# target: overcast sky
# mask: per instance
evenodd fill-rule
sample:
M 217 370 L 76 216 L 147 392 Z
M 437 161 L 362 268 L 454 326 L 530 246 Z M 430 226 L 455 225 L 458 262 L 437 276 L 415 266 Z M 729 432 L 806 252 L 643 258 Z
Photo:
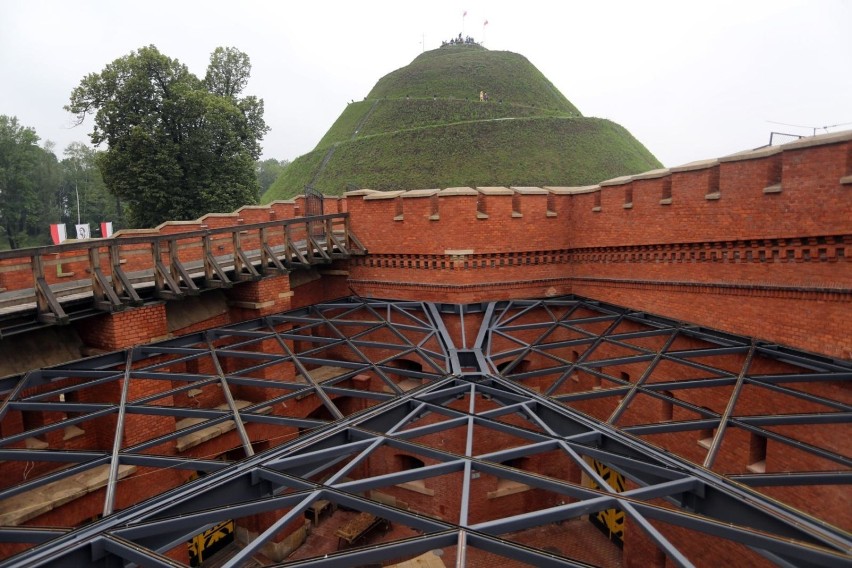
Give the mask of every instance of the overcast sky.
M 63 110 L 72 89 L 90 72 L 100 72 L 106 64 L 148 43 L 184 63 L 198 76 L 204 76 L 210 53 L 218 46 L 233 46 L 250 55 L 253 68 L 247 92 L 264 98 L 269 133 L 264 141 L 264 157 L 292 159 L 311 150 L 351 100 L 362 100 L 382 76 L 411 62 L 424 49 L 434 49 L 463 30 L 490 49 L 512 51 L 526 56 L 584 115 L 607 118 L 623 125 L 668 167 L 765 145 L 772 131 L 801 134 L 852 128 L 852 0 L 742 0 L 706 2 L 502 0 L 476 1 L 234 1 L 0 0 L 0 114 L 17 116 L 23 125 L 34 128 L 42 140 L 54 140 L 59 154 L 72 141 L 87 141 L 92 121 L 71 129 L 72 117 Z

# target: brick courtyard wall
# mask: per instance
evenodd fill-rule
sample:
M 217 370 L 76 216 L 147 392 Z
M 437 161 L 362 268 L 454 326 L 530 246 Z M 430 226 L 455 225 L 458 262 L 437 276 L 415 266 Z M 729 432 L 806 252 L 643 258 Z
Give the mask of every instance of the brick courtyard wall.
M 457 302 L 468 302 L 572 293 L 841 358 L 852 357 L 845 326 L 852 313 L 852 149 L 852 132 L 812 137 L 780 147 L 772 147 L 616 179 L 581 188 L 460 188 L 383 192 L 360 190 L 346 195 L 353 229 L 370 253 L 352 260 L 349 281 L 353 289 L 363 296 Z
M 471 302 L 484 300 L 568 294 L 568 250 L 570 234 L 567 230 L 567 215 L 560 216 L 551 193 L 541 188 L 451 188 L 443 190 L 421 190 L 383 193 L 364 190 L 347 195 L 348 209 L 352 217 L 352 229 L 369 251 L 369 256 L 351 261 L 350 285 L 360 294 L 366 296 L 456 302 Z
M 77 321 L 78 334 L 90 348 L 114 350 L 349 295 L 464 303 L 570 293 L 839 358 L 852 359 L 848 330 L 852 305 L 852 132 L 803 139 L 794 143 L 603 182 L 584 188 L 458 188 L 379 193 L 363 190 L 329 202 L 329 211 L 349 211 L 352 231 L 369 250 L 366 256 L 234 286 L 227 292 L 227 311 L 170 331 L 164 302 Z M 496 476 L 482 475 L 472 486 L 471 516 L 478 521 L 557 504 L 557 496 L 533 489 L 509 491 Z M 450 519 L 457 512 L 458 500 L 433 499 L 433 495 L 457 495 L 460 474 L 452 474 L 417 485 L 382 488 L 388 499 L 416 510 Z M 852 517 L 834 486 L 813 488 L 779 487 L 761 489 L 764 493 L 850 530 Z M 163 235 L 299 216 L 305 204 L 300 199 L 208 216 L 194 222 L 166 224 L 155 230 Z M 818 412 L 809 402 L 745 387 L 737 407 L 738 414 Z M 134 476 L 148 483 L 120 483 L 116 505 L 121 508 L 184 482 L 188 473 L 153 473 L 140 467 Z M 765 472 L 811 469 L 838 469 L 836 464 L 769 439 L 766 446 Z M 750 432 L 730 430 L 712 469 L 725 475 L 748 472 Z M 839 426 L 777 427 L 775 432 L 848 455 L 848 436 Z M 700 464 L 708 453 L 699 431 L 646 436 L 647 441 Z M 695 417 L 689 410 L 676 406 L 668 419 L 662 401 L 648 397 L 635 401 L 618 426 Z M 97 492 L 46 514 L 37 524 L 76 525 L 95 515 L 103 502 Z M 116 417 L 108 416 L 84 424 L 84 434 L 63 444 L 65 448 L 111 448 Z M 674 543 L 700 560 L 702 551 L 713 550 L 713 560 L 737 561 L 741 551 L 675 529 Z M 625 563 L 663 561 L 638 527 L 628 521 Z M 133 445 L 135 432 L 173 433 L 174 419 L 139 415 L 128 417 L 125 444 Z M 578 482 L 578 467 L 541 456 L 523 463 L 522 468 Z M 233 430 L 185 453 L 195 457 L 221 455 L 241 446 Z M 700 396 L 677 390 L 678 400 L 719 413 L 725 409 L 728 393 L 723 389 Z M 579 411 L 605 421 L 618 404 L 617 397 L 601 396 L 570 405 Z M 252 442 L 275 444 L 298 434 L 297 429 L 247 425 Z M 471 346 L 481 315 L 472 315 L 461 321 L 447 323 L 458 347 Z M 556 395 L 608 387 L 581 372 L 565 381 Z M 512 446 L 511 435 L 478 432 L 476 454 Z M 0 261 L 0 287 L 14 287 L 23 270 L 20 259 Z M 365 464 L 372 474 L 397 470 L 403 462 L 390 450 Z M 85 258 L 56 258 L 49 282 L 68 272 L 85 273 Z M 289 400 L 287 414 L 321 417 L 317 399 Z M 129 247 L 124 258 L 127 272 L 150 264 L 151 251 Z M 656 380 L 682 380 L 701 376 L 663 362 Z M 131 400 L 166 390 L 166 382 L 136 381 Z M 606 368 L 611 376 L 632 382 L 643 373 L 642 365 Z M 282 391 L 273 388 L 243 387 L 237 395 L 256 402 Z M 80 401 L 118 400 L 115 385 L 109 390 L 80 392 Z M 14 411 L 3 422 L 3 437 L 24 429 L 22 413 Z M 10 467 L 3 485 L 48 471 L 42 464 L 34 472 Z M 840 387 L 805 385 L 809 394 L 841 400 Z M 195 399 L 206 408 L 223 403 L 221 392 L 211 387 Z M 464 438 L 454 431 L 440 442 L 446 450 L 463 454 Z M 707 362 L 737 373 L 745 357 L 734 355 Z M 257 378 L 291 378 L 295 371 L 289 367 L 258 371 Z M 212 361 L 191 361 L 176 371 L 212 373 Z M 765 373 L 785 370 L 779 363 L 758 358 L 753 365 Z M 531 370 L 543 368 L 548 360 L 533 353 L 521 363 Z M 368 374 L 350 383 L 379 390 L 380 378 Z M 346 413 L 362 409 L 361 401 L 337 399 Z M 549 377 L 540 377 L 524 384 L 536 390 L 547 389 Z M 619 357 L 618 346 L 606 345 L 595 357 Z M 565 348 L 556 355 L 574 361 L 584 351 Z M 683 337 L 676 348 L 700 348 L 700 342 Z M 62 430 L 49 433 L 51 445 L 61 444 Z M 177 243 L 182 260 L 197 252 Z M 394 354 L 392 350 L 369 348 L 373 357 Z M 551 340 L 571 339 L 570 330 L 560 330 Z M 281 349 L 270 342 L 255 346 L 260 351 Z M 41 419 L 48 424 L 63 419 L 46 412 Z M 226 372 L 247 362 L 224 361 Z M 255 519 L 259 531 L 275 519 Z M 278 538 L 300 529 L 294 522 Z M 460 399 L 457 409 L 467 411 L 467 399 Z M 175 454 L 174 447 L 156 450 Z M 168 396 L 156 404 L 172 404 Z

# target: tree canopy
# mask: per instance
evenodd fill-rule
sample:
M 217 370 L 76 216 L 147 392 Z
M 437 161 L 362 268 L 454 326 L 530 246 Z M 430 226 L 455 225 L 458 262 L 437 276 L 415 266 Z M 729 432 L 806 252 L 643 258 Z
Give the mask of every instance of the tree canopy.
M 97 162 L 107 188 L 129 206 L 130 224 L 139 227 L 153 226 L 166 220 L 194 219 L 206 213 L 231 211 L 243 205 L 257 203 L 259 189 L 255 166 L 261 152 L 260 141 L 268 130 L 263 118 L 263 100 L 253 96 L 240 96 L 250 76 L 251 66 L 247 55 L 234 48 L 218 48 L 212 53 L 204 81 L 193 75 L 184 64 L 161 53 L 152 44 L 109 63 L 101 72 L 87 75 L 73 91 L 67 110 L 77 115 L 78 124 L 89 114 L 94 114 L 94 125 L 90 137 L 95 146 L 106 143 L 107 149 L 97 155 Z
M 0 244 L 0 248 L 17 248 L 25 246 L 49 244 L 49 224 L 58 221 L 61 213 L 58 192 L 62 179 L 62 170 L 53 151 L 53 143 L 48 141 L 41 148 L 38 144 L 39 138 L 33 129 L 20 124 L 15 116 L 0 115 L 0 227 L 5 235 L 5 243 Z
M 266 192 L 289 164 L 289 160 L 284 159 L 280 160 L 273 158 L 268 159 L 257 162 L 257 173 L 261 196 Z

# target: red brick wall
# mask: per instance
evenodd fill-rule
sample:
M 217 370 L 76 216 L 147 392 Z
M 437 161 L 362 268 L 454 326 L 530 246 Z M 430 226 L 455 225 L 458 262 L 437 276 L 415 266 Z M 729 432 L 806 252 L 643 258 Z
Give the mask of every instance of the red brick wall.
M 159 338 L 165 338 L 168 332 L 165 303 L 161 302 L 110 314 L 105 314 L 83 320 L 78 325 L 78 332 L 82 340 L 89 346 L 109 351 L 126 348 L 135 345 L 151 342 Z
M 557 295 L 571 293 L 842 358 L 852 357 L 845 326 L 852 315 L 852 188 L 852 143 L 847 133 L 685 166 L 612 181 L 580 190 L 553 188 L 548 196 L 525 188 L 507 190 L 417 192 L 377 195 L 368 191 L 355 192 L 346 199 L 353 231 L 367 247 L 369 255 L 351 260 L 350 284 L 359 294 L 375 297 L 460 302 Z
M 852 357 L 843 324 L 852 316 L 852 188 L 852 139 L 848 132 L 812 138 L 786 145 L 606 182 L 580 190 L 568 188 L 458 189 L 377 194 L 365 190 L 327 201 L 327 211 L 350 211 L 352 230 L 370 251 L 367 256 L 340 263 L 318 283 L 294 287 L 293 307 L 354 293 L 372 297 L 459 302 L 577 294 L 838 357 Z M 142 234 L 179 234 L 187 231 L 298 217 L 304 209 L 303 198 L 225 213 L 209 214 L 193 222 L 167 223 L 155 229 L 120 234 L 118 241 Z M 88 258 L 79 251 L 68 251 L 46 260 L 46 277 L 50 283 L 87 276 Z M 0 288 L 18 289 L 33 285 L 27 258 L 0 260 Z M 150 245 L 121 245 L 125 271 L 151 267 Z M 200 259 L 200 245 L 185 239 L 175 242 L 183 260 Z M 285 308 L 280 301 L 268 310 L 233 310 L 232 320 Z M 231 251 L 231 238 L 227 235 L 212 239 L 216 255 Z M 91 343 L 121 346 L 147 338 L 127 337 L 110 343 L 100 339 Z M 245 246 L 257 244 L 256 230 L 242 236 Z M 110 273 L 105 249 L 101 250 L 101 270 Z M 242 284 L 230 294 L 240 296 L 248 293 Z M 272 244 L 283 242 L 278 234 Z

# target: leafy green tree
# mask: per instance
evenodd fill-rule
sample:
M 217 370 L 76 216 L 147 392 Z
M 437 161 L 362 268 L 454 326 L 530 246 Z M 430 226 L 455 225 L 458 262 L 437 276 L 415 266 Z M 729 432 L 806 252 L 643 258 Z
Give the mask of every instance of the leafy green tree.
M 90 223 L 93 235 L 98 235 L 97 228 L 101 221 L 113 221 L 115 231 L 123 226 L 124 212 L 119 198 L 113 195 L 107 190 L 97 166 L 97 152 L 92 148 L 80 142 L 73 142 L 66 147 L 61 165 L 62 171 L 62 181 L 57 198 L 63 222 L 79 223 Z
M 289 160 L 279 160 L 272 158 L 256 162 L 258 163 L 256 167 L 258 180 L 260 187 L 260 194 L 263 195 L 266 191 L 275 181 L 284 170 L 289 163 Z
M 60 211 L 59 202 L 57 198 L 62 179 L 62 171 L 55 152 L 55 144 L 51 141 L 47 140 L 39 150 L 37 162 L 32 174 L 34 185 L 34 197 L 33 206 L 28 218 L 28 225 L 26 229 L 27 237 L 26 246 L 44 245 L 50 243 L 49 232 L 49 225 L 60 220 Z
M 15 117 L 0 115 L 0 224 L 3 228 L 9 247 L 14 249 L 26 244 L 28 230 L 31 226 L 32 216 L 38 209 L 38 198 L 34 173 L 39 165 L 43 152 L 38 146 L 38 137 L 33 129 L 21 125 Z
M 200 80 L 178 61 L 162 54 L 152 45 L 111 62 L 99 73 L 88 74 L 71 93 L 71 102 L 65 108 L 76 115 L 80 124 L 87 114 L 95 114 L 91 140 L 96 146 L 107 142 L 108 149 L 98 154 L 96 160 L 108 189 L 129 206 L 131 226 L 152 226 L 166 220 L 192 219 L 209 212 L 231 211 L 243 205 L 257 202 L 259 189 L 254 165 L 261 152 L 260 141 L 268 129 L 263 119 L 263 100 L 252 96 L 239 97 L 249 78 L 251 68 L 248 56 L 232 48 L 217 48 L 212 55 L 205 79 Z
M 243 91 L 247 84 L 250 75 L 251 67 L 249 57 L 245 54 L 234 48 L 217 47 L 211 55 L 209 64 L 205 78 L 205 84 L 209 92 L 225 97 L 234 98 Z

